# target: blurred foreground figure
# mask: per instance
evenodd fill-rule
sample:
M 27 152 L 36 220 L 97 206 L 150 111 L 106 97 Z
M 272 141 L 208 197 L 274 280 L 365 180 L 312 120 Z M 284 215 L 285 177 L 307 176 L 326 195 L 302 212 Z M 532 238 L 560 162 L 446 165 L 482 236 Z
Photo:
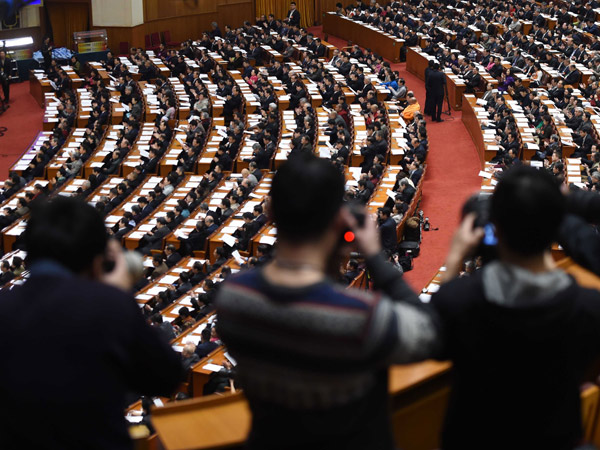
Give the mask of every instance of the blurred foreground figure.
M 436 341 L 436 326 L 426 308 L 404 282 L 400 273 L 382 256 L 375 221 L 368 218 L 362 226 L 342 201 L 344 190 L 344 176 L 329 162 L 310 155 L 300 155 L 286 162 L 274 177 L 271 194 L 271 214 L 277 226 L 278 240 L 274 259 L 261 268 L 244 272 L 228 278 L 217 297 L 217 332 L 237 362 L 237 380 L 248 398 L 254 416 L 248 446 L 252 449 L 357 449 L 390 450 L 394 448 L 388 411 L 387 370 L 390 364 L 418 361 L 432 356 Z M 379 292 L 348 290 L 328 279 L 328 274 L 339 269 L 339 265 L 331 264 L 343 247 L 341 238 L 349 228 L 354 231 L 357 249 L 365 259 Z
M 488 205 L 467 216 L 455 236 L 446 264 L 446 284 L 431 298 L 442 323 L 444 349 L 440 357 L 453 361 L 453 383 L 442 440 L 444 450 L 486 449 L 491 450 L 520 449 L 571 450 L 577 446 L 582 436 L 580 397 L 579 389 L 585 370 L 600 353 L 600 293 L 579 287 L 571 277 L 555 267 L 550 251 L 566 212 L 566 201 L 555 179 L 545 171 L 519 165 L 503 174 Z M 495 256 L 470 276 L 453 279 L 460 272 L 463 260 L 478 251 Z M 489 227 L 495 227 L 495 237 Z
M 0 358 L 3 368 L 0 372 L 0 394 L 3 404 L 0 410 L 0 446 L 3 450 L 22 449 L 132 449 L 124 415 L 127 394 L 154 396 L 170 394 L 180 382 L 182 375 L 179 355 L 145 323 L 134 299 L 123 290 L 131 289 L 131 280 L 121 247 L 115 242 L 108 243 L 103 220 L 92 207 L 83 202 L 68 198 L 59 197 L 34 209 L 25 232 L 27 262 L 31 275 L 23 285 L 0 292 Z

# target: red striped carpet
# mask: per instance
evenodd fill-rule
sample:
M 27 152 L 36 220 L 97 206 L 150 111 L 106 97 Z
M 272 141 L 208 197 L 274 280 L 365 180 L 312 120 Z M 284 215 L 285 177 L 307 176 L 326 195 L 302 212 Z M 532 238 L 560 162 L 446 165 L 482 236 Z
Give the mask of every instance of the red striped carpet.
M 422 208 L 426 217 L 430 218 L 431 225 L 438 230 L 425 233 L 420 257 L 416 258 L 414 270 L 406 274 L 406 278 L 415 289 L 421 289 L 433 276 L 442 264 L 454 229 L 458 222 L 460 209 L 464 200 L 481 185 L 478 177 L 479 163 L 475 148 L 469 135 L 462 123 L 460 112 L 452 112 L 452 117 L 444 116 L 445 123 L 428 123 L 430 150 L 428 158 L 428 168 L 423 193 Z M 0 176 L 3 180 L 8 175 L 8 169 L 30 144 L 42 127 L 43 111 L 29 94 L 29 82 L 11 85 L 11 108 L 0 117 L 0 128 L 6 126 L 7 130 L 0 138 Z M 399 71 L 409 89 L 414 91 L 420 103 L 424 105 L 425 95 L 423 82 L 406 71 L 405 64 L 394 64 L 393 69 Z M 347 43 L 330 35 L 329 42 L 341 48 Z M 310 29 L 315 35 L 322 36 L 320 26 Z
M 10 107 L 4 114 L 0 115 L 0 130 L 8 129 L 0 136 L 0 178 L 3 180 L 7 177 L 9 168 L 15 161 L 26 149 L 32 142 L 42 128 L 43 111 L 29 93 L 29 81 L 11 85 L 11 98 Z

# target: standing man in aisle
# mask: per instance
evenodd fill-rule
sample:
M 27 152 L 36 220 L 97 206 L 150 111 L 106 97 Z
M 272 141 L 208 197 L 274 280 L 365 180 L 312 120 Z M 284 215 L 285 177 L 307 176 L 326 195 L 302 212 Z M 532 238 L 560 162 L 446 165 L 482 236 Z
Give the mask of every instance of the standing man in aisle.
M 291 2 L 290 5 L 290 9 L 287 14 L 288 22 L 290 26 L 295 26 L 299 27 L 300 26 L 301 16 L 298 10 L 295 2 Z
M 4 100 L 7 105 L 10 99 L 10 78 L 12 67 L 12 62 L 10 58 L 6 54 L 6 50 L 0 50 L 0 83 L 2 86 L 4 96 Z
M 440 67 L 438 63 L 435 63 L 430 71 L 428 75 L 426 86 L 427 91 L 429 92 L 432 98 L 432 120 L 438 122 L 443 122 L 441 116 L 445 91 L 446 79 L 444 73 L 440 71 Z

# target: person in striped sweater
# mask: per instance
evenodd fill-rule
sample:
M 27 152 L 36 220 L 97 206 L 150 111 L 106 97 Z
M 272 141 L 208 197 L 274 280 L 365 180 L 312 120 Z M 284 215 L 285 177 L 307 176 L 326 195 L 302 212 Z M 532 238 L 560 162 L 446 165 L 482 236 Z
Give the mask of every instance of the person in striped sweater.
M 438 346 L 438 327 L 434 314 L 404 282 L 401 275 L 383 256 L 375 221 L 368 217 L 362 227 L 343 201 L 345 181 L 342 174 L 328 161 L 311 156 L 300 155 L 283 164 L 273 179 L 269 214 L 277 226 L 278 234 L 277 248 L 273 260 L 259 268 L 238 273 L 223 284 L 217 298 L 217 331 L 230 353 L 238 362 L 236 383 L 244 390 L 253 414 L 252 427 L 248 441 L 249 449 L 355 449 L 390 450 L 394 448 L 388 409 L 387 374 L 389 365 L 423 360 L 432 356 Z M 329 278 L 331 263 L 345 246 L 340 243 L 349 228 L 354 235 L 354 249 L 362 252 L 376 288 L 373 292 L 349 289 Z

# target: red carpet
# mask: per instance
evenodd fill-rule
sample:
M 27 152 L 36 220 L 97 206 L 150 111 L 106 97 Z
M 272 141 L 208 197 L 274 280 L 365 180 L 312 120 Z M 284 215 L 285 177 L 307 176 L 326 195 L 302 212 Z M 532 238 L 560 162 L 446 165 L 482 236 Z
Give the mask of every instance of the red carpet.
M 477 175 L 480 169 L 479 160 L 475 147 L 470 136 L 462 123 L 460 111 L 453 111 L 451 116 L 443 115 L 444 123 L 428 122 L 427 127 L 430 147 L 427 163 L 428 167 L 423 190 L 423 198 L 421 204 L 425 217 L 429 217 L 432 228 L 440 228 L 436 231 L 424 232 L 420 256 L 415 259 L 414 269 L 406 274 L 405 279 L 417 290 L 421 290 L 443 265 L 450 240 L 459 221 L 460 212 L 465 199 L 480 188 L 482 182 Z M 423 81 L 406 71 L 406 63 L 392 64 L 393 70 L 397 70 L 404 79 L 409 90 L 413 91 L 423 107 L 425 100 L 425 90 Z M 338 47 L 347 46 L 347 41 L 328 35 L 328 42 Z M 322 27 L 313 27 L 309 31 L 323 39 Z
M 444 116 L 445 123 L 428 123 L 430 150 L 428 158 L 428 168 L 423 193 L 422 208 L 426 217 L 429 217 L 432 227 L 440 230 L 424 233 L 421 254 L 415 261 L 415 269 L 406 274 L 406 279 L 416 289 L 420 290 L 435 274 L 444 261 L 446 252 L 453 232 L 457 224 L 461 207 L 466 198 L 480 187 L 480 180 L 477 174 L 479 170 L 479 160 L 473 143 L 461 120 L 461 113 L 452 111 L 452 117 Z M 42 127 L 43 111 L 29 94 L 29 82 L 11 85 L 11 108 L 0 117 L 0 126 L 8 129 L 0 139 L 0 176 L 3 180 L 7 175 L 8 169 L 30 144 Z M 424 105 L 425 93 L 423 82 L 405 70 L 405 64 L 394 64 L 393 69 L 399 71 L 409 89 L 414 91 L 421 105 Z M 328 42 L 339 47 L 347 46 L 347 42 L 329 35 Z M 322 37 L 321 27 L 316 27 L 309 30 L 314 34 Z
M 4 114 L 0 115 L 0 128 L 7 128 L 3 136 L 0 136 L 0 179 L 4 180 L 7 176 L 10 167 L 26 149 L 32 142 L 42 128 L 43 111 L 29 93 L 29 81 L 11 85 L 11 90 L 10 94 L 11 98 L 10 107 Z

